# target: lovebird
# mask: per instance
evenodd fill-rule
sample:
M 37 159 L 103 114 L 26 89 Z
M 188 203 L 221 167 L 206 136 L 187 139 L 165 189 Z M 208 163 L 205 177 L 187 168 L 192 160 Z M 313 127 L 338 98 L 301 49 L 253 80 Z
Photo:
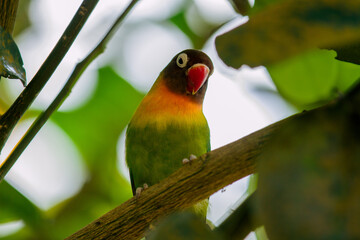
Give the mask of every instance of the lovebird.
M 127 164 L 129 168 L 133 195 L 138 196 L 144 188 L 156 184 L 171 174 L 183 165 L 182 160 L 186 162 L 198 156 L 210 151 L 210 133 L 207 121 L 202 110 L 204 97 L 208 84 L 208 80 L 214 69 L 211 59 L 201 51 L 189 49 L 177 54 L 161 72 L 150 90 L 136 110 L 127 128 L 125 148 Z M 194 206 L 193 211 L 197 214 L 206 218 L 208 200 L 204 200 Z

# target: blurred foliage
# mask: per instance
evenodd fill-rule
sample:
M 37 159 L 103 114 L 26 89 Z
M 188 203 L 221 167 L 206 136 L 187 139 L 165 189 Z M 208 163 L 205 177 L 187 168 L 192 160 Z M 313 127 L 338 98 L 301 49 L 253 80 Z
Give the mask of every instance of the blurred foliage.
M 2 193 L 0 196 L 0 206 L 6 206 L 1 209 L 0 214 L 0 223 L 4 223 L 17 220 L 23 220 L 27 224 L 35 228 L 41 228 L 41 224 L 42 216 L 40 209 L 37 207 L 20 193 L 5 181 L 0 183 L 0 192 Z
M 259 160 L 259 202 L 258 209 L 270 239 L 360 239 L 360 193 L 359 189 L 360 179 L 360 130 L 359 126 L 360 116 L 359 108 L 360 92 L 360 84 L 355 89 L 343 99 L 318 111 L 314 111 L 288 123 L 278 131 L 267 145 Z
M 0 64 L 0 76 L 13 79 L 20 79 L 24 86 L 26 85 L 26 77 L 25 70 L 23 67 L 23 62 L 18 48 L 11 35 L 7 31 L 0 27 Z
M 69 112 L 58 112 L 52 118 L 69 136 L 80 151 L 87 167 L 87 181 L 81 190 L 74 196 L 46 212 L 42 213 L 27 200 L 20 194 L 14 194 L 15 190 L 7 185 L 0 190 L 0 203 L 4 208 L 9 209 L 10 213 L 0 211 L 0 219 L 23 219 L 27 226 L 11 238 L 17 239 L 28 238 L 35 238 L 35 236 L 43 236 L 47 239 L 62 239 L 74 232 L 131 197 L 131 188 L 128 182 L 118 173 L 116 148 L 119 137 L 143 96 L 122 78 L 116 74 L 111 67 L 104 67 L 99 70 L 97 88 L 91 99 L 84 106 Z M 44 228 L 36 228 L 32 225 L 40 221 L 37 225 Z M 36 212 L 28 215 L 27 212 Z M 41 219 L 42 214 L 46 217 Z M 22 208 L 17 207 L 22 204 Z
M 339 104 L 303 118 L 279 131 L 262 157 L 266 160 L 260 169 L 259 182 L 261 215 L 270 238 L 277 239 L 287 235 L 289 239 L 310 239 L 323 236 L 335 239 L 358 237 L 360 197 L 356 188 L 359 182 L 359 165 L 355 160 L 360 158 L 358 132 L 359 115 L 351 101 L 342 100 Z M 360 7 L 360 1 L 322 0 L 317 1 L 295 0 L 256 0 L 254 8 L 249 9 L 247 0 L 230 0 L 240 14 L 249 14 L 251 20 L 237 28 L 216 38 L 216 46 L 219 55 L 225 63 L 237 68 L 244 64 L 251 66 L 265 65 L 280 94 L 288 101 L 300 109 L 316 107 L 342 95 L 360 76 L 359 60 L 360 16 L 357 11 Z M 20 231 L 4 239 L 62 239 L 131 197 L 131 185 L 118 173 L 116 146 L 119 138 L 143 96 L 109 66 L 99 68 L 97 88 L 89 101 L 80 107 L 68 112 L 57 112 L 52 119 L 72 140 L 81 154 L 87 173 L 87 181 L 78 193 L 47 211 L 41 210 L 5 181 L 0 184 L 0 223 L 21 220 L 26 224 Z M 170 216 L 159 224 L 150 238 L 157 239 L 172 236 L 176 239 L 220 239 L 192 214 L 182 213 Z M 201 48 L 225 22 L 215 25 L 202 20 L 197 24 L 206 31 L 199 33 L 190 26 L 187 12 L 194 3 L 187 1 L 174 15 L 163 21 L 176 25 L 191 41 L 195 48 Z M 21 1 L 18 15 L 25 19 L 24 25 L 18 21 L 14 31 L 20 31 L 28 26 L 28 1 Z M 13 60 L 5 60 L 22 66 L 21 56 L 3 44 L 13 44 L 8 38 L 2 45 L 5 52 L 14 54 Z M 9 106 L 9 97 L 4 89 L 0 89 L 0 113 Z M 331 50 L 317 50 L 317 46 Z
M 126 180 L 120 175 L 117 165 L 117 158 L 116 147 L 120 135 L 125 128 L 136 108 L 143 96 L 122 78 L 116 74 L 111 67 L 99 68 L 98 85 L 92 98 L 83 106 L 71 112 L 59 112 L 54 115 L 53 119 L 72 139 L 80 151 L 87 166 L 88 172 L 88 180 L 79 193 L 64 203 L 52 210 L 55 212 L 55 221 L 57 221 L 59 226 L 55 226 L 58 233 L 53 236 L 65 236 L 74 232 L 88 223 L 131 197 L 131 188 Z M 67 227 L 65 232 L 64 226 Z
M 222 24 L 216 24 L 210 23 L 205 21 L 201 15 L 197 15 L 198 18 L 196 20 L 194 24 L 200 26 L 200 28 L 204 31 L 200 33 L 199 33 L 190 27 L 190 24 L 186 17 L 187 13 L 187 8 L 184 8 L 176 14 L 169 19 L 168 20 L 177 26 L 191 41 L 195 49 L 202 49 L 208 40 L 213 34 Z M 195 11 L 197 11 L 196 7 L 195 6 Z
M 280 3 L 284 1 L 290 1 L 288 0 L 255 0 L 255 4 L 253 8 L 251 8 L 250 14 L 255 14 L 260 11 L 263 11 L 266 7 L 270 7 L 271 5 Z
M 360 6 L 360 2 L 346 2 L 335 0 L 325 0 L 309 2 L 301 0 L 273 1 L 255 1 L 255 11 L 262 10 L 258 13 L 250 16 L 250 21 L 216 38 L 216 45 L 219 55 L 227 64 L 237 68 L 244 64 L 254 67 L 260 65 L 266 66 L 280 94 L 288 101 L 300 109 L 309 109 L 320 105 L 340 95 L 360 77 L 360 67 L 352 63 L 358 63 L 359 48 L 355 41 L 360 38 L 360 33 L 355 25 L 360 22 L 359 15 L 355 13 L 355 4 Z M 316 47 L 322 46 L 336 51 L 317 50 Z M 335 58 L 349 62 L 336 61 Z
M 360 21 L 354 5 L 360 6 L 358 1 L 347 2 L 334 0 L 310 1 L 294 0 L 264 1 L 258 0 L 250 14 L 249 22 L 216 38 L 216 45 L 219 55 L 226 64 L 236 68 L 246 64 L 252 67 L 265 65 L 280 94 L 288 101 L 300 109 L 306 109 L 325 104 L 338 97 L 338 104 L 306 116 L 284 127 L 270 140 L 265 152 L 260 156 L 259 179 L 260 199 L 253 203 L 270 239 L 359 239 L 360 233 L 357 227 L 360 223 L 359 215 L 360 197 L 358 191 L 360 164 L 358 123 L 359 119 L 358 105 L 360 93 L 358 89 L 342 100 L 343 93 L 356 83 L 360 76 L 359 55 L 359 32 L 356 26 Z M 334 50 L 317 50 L 316 46 Z
M 170 20 L 170 21 L 178 27 L 181 31 L 187 35 L 187 36 L 191 41 L 195 48 L 201 49 L 205 43 L 205 41 L 208 39 L 203 38 L 198 35 L 190 28 L 185 16 L 186 12 L 184 11 L 182 11 L 177 14 L 173 16 Z
M 90 100 L 80 107 L 72 111 L 55 113 L 52 119 L 72 140 L 82 155 L 87 171 L 87 181 L 78 193 L 47 211 L 42 211 L 10 185 L 3 181 L 0 186 L 0 205 L 7 211 L 0 211 L 0 224 L 17 220 L 22 220 L 25 225 L 21 230 L 7 237 L 9 239 L 62 239 L 79 229 L 132 196 L 130 185 L 118 171 L 117 161 L 117 145 L 120 135 L 124 130 L 137 106 L 144 95 L 136 90 L 114 71 L 111 66 L 99 68 L 98 82 L 95 91 Z M 204 36 L 195 32 L 190 28 L 185 16 L 187 8 L 181 8 L 175 15 L 166 20 L 176 25 L 192 42 L 198 48 L 202 48 L 206 41 L 217 26 L 204 22 L 209 33 Z M 18 14 L 22 14 L 17 23 L 16 28 L 18 34 L 29 26 L 28 15 L 29 0 L 20 3 Z M 3 87 L 0 102 L 0 109 L 6 109 L 11 103 L 7 100 L 11 97 L 6 93 L 6 86 L 2 83 Z
M 29 17 L 29 8 L 31 1 L 32 0 L 21 0 L 19 2 L 17 14 L 18 17 L 17 17 L 14 28 L 13 36 L 15 36 L 15 37 L 20 34 L 31 26 L 31 23 Z
M 321 105 L 336 97 L 340 96 L 345 91 L 360 77 L 360 66 L 352 63 L 342 62 L 335 59 L 336 54 L 334 51 L 322 50 L 315 50 L 294 57 L 282 62 L 274 64 L 267 68 L 278 90 L 283 97 L 300 109 L 306 109 Z
M 274 4 L 261 12 L 252 16 L 248 22 L 216 38 L 216 47 L 219 55 L 226 64 L 231 66 L 237 68 L 244 64 L 254 67 L 261 65 L 269 66 L 290 57 L 312 49 L 316 47 L 322 47 L 337 46 L 360 38 L 360 29 L 357 27 L 360 22 L 360 16 L 357 11 L 360 7 L 360 1 L 350 1 L 345 4 L 342 0 L 321 0 L 317 1 L 297 0 L 289 0 Z

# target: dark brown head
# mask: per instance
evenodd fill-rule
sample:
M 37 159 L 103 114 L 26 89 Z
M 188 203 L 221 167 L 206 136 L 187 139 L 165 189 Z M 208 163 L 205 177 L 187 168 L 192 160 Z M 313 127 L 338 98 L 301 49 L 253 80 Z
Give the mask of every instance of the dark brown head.
M 207 81 L 209 77 L 213 72 L 213 65 L 211 60 L 206 54 L 199 50 L 187 49 L 177 54 L 165 68 L 162 72 L 162 76 L 168 88 L 172 91 L 179 94 L 188 96 L 194 100 L 198 102 L 202 102 L 206 91 L 207 85 Z

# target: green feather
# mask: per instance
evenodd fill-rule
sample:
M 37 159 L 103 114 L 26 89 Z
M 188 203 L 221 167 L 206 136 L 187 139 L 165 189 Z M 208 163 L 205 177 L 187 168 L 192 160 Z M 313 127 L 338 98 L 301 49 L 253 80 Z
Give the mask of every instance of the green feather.
M 133 193 L 135 193 L 137 187 L 142 187 L 145 182 L 150 186 L 155 184 L 167 177 L 182 166 L 182 159 L 187 158 L 192 154 L 199 156 L 210 151 L 210 134 L 208 125 L 205 120 L 203 125 L 198 124 L 181 126 L 177 124 L 170 124 L 163 128 L 159 129 L 155 125 L 151 124 L 144 127 L 138 127 L 134 126 L 130 123 L 127 130 L 126 145 L 126 159 L 130 172 Z M 195 211 L 201 215 L 206 216 L 208 200 L 197 204 Z

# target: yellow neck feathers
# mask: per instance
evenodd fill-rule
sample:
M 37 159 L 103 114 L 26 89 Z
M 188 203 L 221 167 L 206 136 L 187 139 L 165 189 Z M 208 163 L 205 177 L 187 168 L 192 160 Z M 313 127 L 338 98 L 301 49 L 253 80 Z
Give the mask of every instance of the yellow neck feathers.
M 150 124 L 153 124 L 159 128 L 165 128 L 169 124 L 190 125 L 203 124 L 207 122 L 202 112 L 202 104 L 191 101 L 188 97 L 171 92 L 165 84 L 159 80 L 144 98 L 136 111 L 131 122 L 132 126 L 139 127 L 143 127 Z

